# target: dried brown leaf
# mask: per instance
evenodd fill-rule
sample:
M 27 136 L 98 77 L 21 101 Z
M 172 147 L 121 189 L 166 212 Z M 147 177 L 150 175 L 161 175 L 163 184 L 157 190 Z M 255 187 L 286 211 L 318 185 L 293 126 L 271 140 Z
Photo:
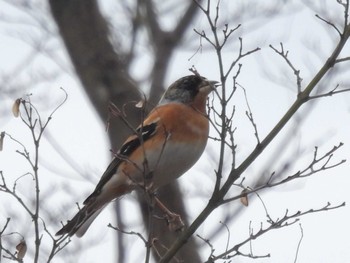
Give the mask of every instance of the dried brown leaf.
M 247 194 L 247 190 L 245 189 L 241 192 L 241 196 L 240 200 L 243 205 L 247 207 L 249 204 L 248 196 Z
M 20 112 L 19 108 L 20 108 L 21 99 L 16 99 L 12 106 L 12 112 L 14 116 L 15 117 L 17 118 L 18 117 Z
M 24 257 L 27 251 L 27 246 L 25 240 L 21 240 L 21 242 L 16 246 L 17 254 L 17 259 L 18 259 L 22 260 Z

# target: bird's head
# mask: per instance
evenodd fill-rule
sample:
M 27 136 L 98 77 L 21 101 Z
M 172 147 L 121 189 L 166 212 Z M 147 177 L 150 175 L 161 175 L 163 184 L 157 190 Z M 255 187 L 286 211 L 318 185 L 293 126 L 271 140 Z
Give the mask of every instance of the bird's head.
M 204 104 L 208 94 L 216 88 L 217 81 L 210 81 L 205 78 L 201 76 L 195 75 L 190 75 L 181 78 L 176 81 L 172 84 L 169 87 L 164 94 L 160 101 L 160 104 L 165 104 L 174 102 L 175 103 L 181 103 L 190 105 L 194 103 L 200 99 Z

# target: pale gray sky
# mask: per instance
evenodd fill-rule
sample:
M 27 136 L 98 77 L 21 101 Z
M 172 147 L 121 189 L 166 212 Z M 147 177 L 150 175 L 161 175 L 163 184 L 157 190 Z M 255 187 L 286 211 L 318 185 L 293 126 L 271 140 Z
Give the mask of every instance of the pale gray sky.
M 31 17 L 4 1 L 0 1 L 0 70 L 2 97 L 0 127 L 28 146 L 31 142 L 28 131 L 20 121 L 11 116 L 11 104 L 18 97 L 33 92 L 32 100 L 45 115 L 47 109 L 53 109 L 65 95 L 58 88 L 63 87 L 69 95 L 68 101 L 55 114 L 48 128 L 50 133 L 78 166 L 78 171 L 71 168 L 55 151 L 45 137 L 42 144 L 42 164 L 41 169 L 43 195 L 50 195 L 50 207 L 57 212 L 66 204 L 66 211 L 57 218 L 57 224 L 47 226 L 54 233 L 58 229 L 60 220 L 68 220 L 76 210 L 75 202 L 82 202 L 93 189 L 100 176 L 108 164 L 110 156 L 103 125 L 90 107 L 79 83 L 75 78 L 62 44 L 51 31 L 55 29 L 52 21 L 46 25 L 49 31 L 43 32 L 23 21 L 34 21 Z M 235 13 L 234 4 L 222 1 L 226 8 L 222 9 L 223 15 L 232 28 L 242 21 L 242 26 L 232 38 L 243 37 L 245 51 L 260 46 L 261 51 L 241 61 L 243 67 L 238 82 L 247 90 L 249 102 L 262 139 L 269 132 L 296 98 L 295 77 L 284 61 L 268 45 L 272 44 L 279 49 L 279 42 L 283 42 L 285 49 L 290 51 L 289 58 L 301 72 L 304 88 L 330 54 L 337 40 L 337 36 L 330 27 L 314 17 L 316 10 L 311 10 L 298 1 L 289 1 L 295 3 L 293 10 L 277 17 L 271 16 L 260 20 L 263 25 L 248 22 L 255 16 L 249 12 L 237 21 L 229 15 Z M 325 153 L 340 142 L 345 144 L 335 155 L 333 162 L 348 158 L 350 154 L 350 121 L 349 110 L 350 94 L 345 93 L 315 101 L 311 108 L 303 107 L 298 115 L 301 119 L 307 114 L 306 119 L 300 124 L 294 119 L 244 174 L 247 187 L 265 172 L 269 173 L 280 170 L 283 163 L 287 161 L 292 162 L 288 175 L 302 169 L 313 157 L 314 146 L 319 146 L 319 153 Z M 271 217 L 282 218 L 287 208 L 292 214 L 297 211 L 320 208 L 330 202 L 334 205 L 350 201 L 349 163 L 302 180 L 261 192 L 260 195 Z M 346 206 L 340 209 L 304 216 L 300 221 L 303 232 L 297 263 L 324 262 L 350 262 L 350 242 L 347 237 L 350 232 L 350 208 Z M 250 223 L 255 232 L 267 221 L 261 200 L 252 196 L 249 207 L 244 207 L 238 202 L 231 203 L 213 213 L 197 232 L 205 239 L 218 227 L 226 211 L 240 210 L 239 216 L 230 223 L 230 245 L 240 242 L 248 236 Z M 194 219 L 206 204 L 212 190 L 214 180 L 213 159 L 218 158 L 217 145 L 212 140 L 202 158 L 186 175 L 179 179 L 188 198 L 188 212 Z M 71 246 L 82 247 L 78 262 L 100 262 L 101 256 L 106 257 L 105 262 L 114 262 L 114 232 L 105 226 L 115 221 L 110 206 L 101 214 L 83 239 L 73 238 Z M 275 230 L 253 242 L 252 247 L 255 255 L 271 254 L 271 258 L 254 260 L 239 257 L 236 262 L 293 262 L 301 235 L 300 227 L 298 223 L 281 230 Z M 217 79 L 219 75 L 215 54 L 211 52 L 198 53 L 190 60 L 194 52 L 183 43 L 184 50 L 176 54 L 167 77 L 167 84 L 188 73 L 188 69 L 194 64 L 201 74 L 210 79 Z M 256 147 L 253 129 L 245 116 L 246 109 L 243 92 L 239 89 L 233 101 L 236 107 L 235 117 L 237 152 L 237 161 L 241 162 Z M 3 150 L 0 154 L 0 168 L 10 183 L 29 169 L 15 152 L 18 146 L 6 138 Z M 145 231 L 139 220 L 134 195 L 122 199 L 128 230 Z M 349 89 L 349 61 L 336 67 L 345 70 L 324 83 L 324 90 L 331 90 L 338 83 Z M 130 262 L 141 262 L 144 254 L 144 244 L 136 237 L 132 236 L 127 238 Z M 46 39 L 45 52 L 30 62 L 32 50 L 27 44 L 34 39 Z M 211 241 L 218 254 L 225 250 L 227 233 L 223 228 L 222 233 Z M 328 1 L 320 8 L 339 18 L 344 14 L 335 1 Z M 20 226 L 11 225 L 12 230 L 20 231 L 31 242 L 29 229 L 30 220 L 17 219 Z M 236 39 L 225 51 L 226 64 L 237 54 L 238 44 Z M 139 72 L 146 67 L 149 59 L 146 53 L 136 64 L 132 72 Z M 2 211 L 8 211 L 13 202 L 0 192 L 0 206 Z M 19 187 L 25 196 L 32 185 L 31 179 L 27 177 Z M 16 214 L 20 209 L 11 210 L 0 215 L 0 230 L 9 215 Z M 70 193 L 63 193 L 59 187 L 52 194 L 47 189 L 64 182 Z M 203 16 L 191 26 L 201 31 L 206 22 Z M 30 79 L 50 74 L 44 83 L 30 83 Z M 105 14 L 114 1 L 102 1 Z M 203 245 L 203 260 L 210 252 L 209 246 Z M 98 243 L 87 250 L 88 244 L 98 236 Z M 26 262 L 30 262 L 32 248 L 30 244 Z M 78 173 L 87 174 L 93 178 L 90 182 Z M 19 86 L 19 90 L 13 95 L 10 88 Z M 349 56 L 349 43 L 342 54 Z M 199 39 L 192 31 L 187 37 Z M 251 6 L 257 5 L 260 1 L 249 1 Z M 243 250 L 249 254 L 249 245 Z M 9 18 L 19 20 L 6 22 Z M 20 69 L 22 74 L 13 74 Z M 245 1 L 238 1 L 240 6 Z M 29 57 L 24 65 L 23 60 Z

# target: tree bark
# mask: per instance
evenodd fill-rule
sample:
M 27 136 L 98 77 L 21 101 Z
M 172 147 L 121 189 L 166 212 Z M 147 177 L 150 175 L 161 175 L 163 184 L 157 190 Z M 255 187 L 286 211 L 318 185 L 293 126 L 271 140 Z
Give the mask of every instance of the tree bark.
M 112 102 L 120 108 L 124 108 L 124 104 L 131 102 L 137 102 L 140 98 L 138 89 L 125 69 L 122 61 L 118 53 L 114 49 L 108 38 L 109 34 L 109 30 L 106 22 L 100 13 L 97 4 L 95 0 L 51 0 L 50 3 L 52 14 L 58 26 L 60 34 L 79 78 L 85 91 L 100 117 L 103 122 L 107 120 L 109 102 Z M 130 134 L 130 130 L 123 124 L 121 120 L 113 119 L 109 131 L 110 139 L 113 147 L 117 147 L 121 145 L 125 139 Z M 128 120 L 136 126 L 140 120 L 140 114 L 138 110 L 130 105 L 127 109 Z

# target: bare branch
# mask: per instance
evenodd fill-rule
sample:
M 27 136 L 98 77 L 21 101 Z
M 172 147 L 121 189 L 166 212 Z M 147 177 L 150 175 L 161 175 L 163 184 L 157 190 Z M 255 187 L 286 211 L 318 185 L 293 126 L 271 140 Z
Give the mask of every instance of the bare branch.
M 1 181 L 2 179 L 2 184 L 0 184 L 0 192 L 3 192 L 8 194 L 14 197 L 18 202 L 30 216 L 31 217 L 33 218 L 34 214 L 21 198 L 14 192 L 10 189 L 8 187 L 5 181 L 5 178 L 2 172 L 3 171 L 0 171 Z
M 51 262 L 56 254 L 62 250 L 69 244 L 71 240 L 69 235 L 64 235 L 55 240 L 55 238 L 47 228 L 46 225 L 45 221 L 40 217 L 40 219 L 43 225 L 44 230 L 46 233 L 50 238 L 52 242 L 52 245 L 51 250 L 48 257 L 47 263 Z
M 284 51 L 284 48 L 282 43 L 280 43 L 280 47 L 281 49 L 280 51 L 271 45 L 269 45 L 271 49 L 272 49 L 284 59 L 288 65 L 293 71 L 293 72 L 296 77 L 296 81 L 298 94 L 300 94 L 302 90 L 301 85 L 303 79 L 301 78 L 300 74 L 300 70 L 297 70 L 289 59 L 288 56 L 289 51 Z
M 12 218 L 8 218 L 7 217 L 6 222 L 3 228 L 0 232 L 0 236 L 1 236 L 5 233 L 4 232 L 6 229 L 11 219 Z M 1 239 L 0 241 L 1 243 Z M 1 173 L 2 175 L 2 172 Z
M 297 172 L 278 181 L 274 181 L 273 178 L 277 176 L 273 172 L 270 177 L 265 184 L 259 186 L 253 189 L 247 189 L 245 192 L 233 197 L 225 199 L 221 202 L 223 204 L 237 200 L 241 198 L 242 196 L 251 194 L 252 193 L 256 193 L 261 190 L 267 188 L 275 187 L 284 184 L 293 180 L 300 179 L 311 176 L 325 170 L 331 169 L 340 165 L 346 162 L 346 160 L 341 160 L 333 164 L 328 164 L 333 157 L 334 152 L 335 152 L 344 145 L 340 142 L 339 145 L 335 146 L 330 150 L 318 158 L 318 149 L 319 148 L 315 147 L 314 154 L 313 158 L 307 167 Z M 245 188 L 242 184 L 237 186 Z M 266 206 L 265 208 L 266 214 L 267 212 Z
M 335 24 L 321 17 L 320 15 L 316 14 L 315 16 L 322 21 L 329 25 L 336 30 L 336 31 L 340 37 L 342 36 L 342 32 L 334 25 Z
M 232 70 L 237 64 L 241 59 L 253 53 L 257 52 L 261 50 L 259 47 L 256 48 L 243 53 L 243 40 L 240 36 L 239 38 L 239 52 L 236 58 L 237 59 L 234 59 L 226 72 L 224 76 L 224 79 L 227 79 Z
M 199 35 L 200 37 L 205 39 L 209 44 L 215 48 L 216 46 L 216 44 L 208 37 L 207 36 L 205 32 L 206 31 L 201 31 L 200 33 L 197 29 L 193 29 L 195 33 Z
M 338 63 L 350 61 L 350 57 L 344 57 L 346 58 L 342 58 L 336 59 L 335 63 Z
M 338 90 L 339 84 L 337 84 L 335 88 L 332 90 L 326 93 L 314 95 L 313 96 L 309 96 L 308 100 L 321 98 L 323 97 L 332 96 L 340 93 L 349 92 L 350 90 L 350 88 L 346 89 L 344 89 Z
M 225 26 L 223 30 L 224 39 L 222 43 L 221 42 L 221 47 L 225 47 L 224 46 L 231 35 L 233 33 L 241 27 L 241 24 L 239 24 L 234 28 L 229 30 L 228 28 L 228 24 L 225 24 Z
M 268 232 L 274 230 L 290 226 L 299 221 L 299 218 L 306 215 L 316 213 L 337 209 L 341 207 L 345 206 L 345 203 L 340 203 L 342 204 L 332 206 L 329 202 L 326 205 L 318 209 L 310 209 L 306 211 L 298 211 L 293 214 L 289 214 L 288 209 L 285 214 L 280 218 L 274 221 L 268 221 L 268 226 L 264 228 L 263 225 L 254 235 L 253 231 L 250 236 L 230 249 L 218 255 L 213 257 L 208 261 L 205 262 L 211 263 L 219 259 L 230 259 L 238 255 L 242 255 L 239 253 L 239 249 L 246 244 L 252 240 L 254 240 Z M 263 257 L 270 257 L 267 255 Z M 252 255 L 247 255 L 250 256 Z
M 246 115 L 251 123 L 254 129 L 254 134 L 257 141 L 257 145 L 261 144 L 260 143 L 259 135 L 258 133 L 257 126 L 254 120 L 253 116 L 248 100 L 247 96 L 246 91 L 242 86 L 240 86 L 242 89 L 243 90 L 246 103 L 248 110 L 246 111 Z
M 139 237 L 144 243 L 147 247 L 148 242 L 146 238 L 144 237 L 143 236 L 141 233 L 132 231 L 127 231 L 123 230 L 118 227 L 116 227 L 109 223 L 107 226 L 111 228 L 124 234 L 130 235 L 134 235 Z
M 226 247 L 225 251 L 227 251 L 229 247 L 230 235 L 230 230 L 226 223 L 220 221 L 220 225 L 221 223 L 225 228 L 227 232 L 227 236 Z
M 213 245 L 211 244 L 209 239 L 204 238 L 198 234 L 196 236 L 199 238 L 209 246 L 210 250 L 210 255 L 208 256 L 208 260 L 210 260 L 213 256 L 215 250 Z
M 224 198 L 236 180 L 239 179 L 242 174 L 266 148 L 274 139 L 299 109 L 302 105 L 306 103 L 311 93 L 326 74 L 334 65 L 336 60 L 350 37 L 350 26 L 349 26 L 335 47 L 332 53 L 322 67 L 318 71 L 313 78 L 303 90 L 301 88 L 301 81 L 300 72 L 293 67 L 292 63 L 290 66 L 293 70 L 297 78 L 298 95 L 295 101 L 280 120 L 261 142 L 237 168 L 231 170 L 226 180 L 218 191 L 216 187 L 207 205 L 189 227 L 179 237 L 172 245 L 168 252 L 163 257 L 159 262 L 162 263 L 168 262 L 186 242 L 213 211 L 223 203 Z M 216 48 L 215 50 L 217 54 L 222 85 L 222 99 L 221 104 L 222 108 L 221 115 L 222 117 L 221 138 L 226 138 L 227 131 L 225 115 L 226 117 L 226 88 L 225 81 L 226 81 L 221 51 L 220 49 Z M 209 15 L 209 11 L 203 9 L 214 36 L 215 42 L 218 46 L 217 28 L 213 27 L 213 22 Z M 226 144 L 223 140 L 220 146 L 220 158 L 217 172 L 220 179 L 222 169 L 223 156 L 222 154 Z M 281 54 L 288 63 L 289 59 L 287 58 L 288 52 L 286 54 L 283 49 L 283 45 L 281 46 L 282 51 L 274 50 Z M 334 167 L 344 162 L 345 161 L 341 161 L 337 164 L 323 167 L 322 169 L 327 169 L 327 167 Z M 294 222 L 286 222 L 289 224 Z M 304 175 L 308 174 L 306 171 Z M 290 178 L 285 180 L 292 180 Z M 299 176 L 298 174 L 294 176 Z
M 299 223 L 300 230 L 301 234 L 297 247 L 296 253 L 294 261 L 294 263 L 297 263 L 298 256 L 302 240 L 303 240 L 304 235 L 302 225 Z
M 345 0 L 344 4 L 342 0 L 337 0 L 338 3 L 343 6 L 344 10 L 344 32 L 348 26 L 349 27 L 348 23 L 349 15 L 349 7 L 350 3 L 349 3 L 350 1 L 349 0 Z

